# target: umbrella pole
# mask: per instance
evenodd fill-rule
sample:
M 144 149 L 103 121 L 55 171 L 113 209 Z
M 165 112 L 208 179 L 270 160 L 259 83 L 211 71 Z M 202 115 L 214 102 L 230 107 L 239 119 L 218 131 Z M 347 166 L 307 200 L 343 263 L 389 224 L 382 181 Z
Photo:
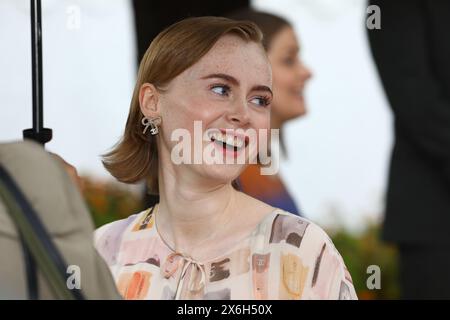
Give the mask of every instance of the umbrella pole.
M 43 96 L 42 65 L 42 37 L 41 14 L 41 0 L 30 0 L 31 24 L 31 37 L 32 59 L 32 120 L 33 128 L 23 130 L 23 135 L 24 139 L 30 139 L 40 143 L 40 144 L 44 145 L 52 139 L 52 130 L 43 127 Z

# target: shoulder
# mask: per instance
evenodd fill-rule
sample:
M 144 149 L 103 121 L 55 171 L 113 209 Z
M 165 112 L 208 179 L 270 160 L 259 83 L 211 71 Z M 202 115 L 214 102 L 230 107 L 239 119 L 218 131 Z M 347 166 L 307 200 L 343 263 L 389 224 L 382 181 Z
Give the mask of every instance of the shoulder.
M 270 238 L 270 243 L 283 243 L 291 245 L 298 248 L 305 245 L 305 241 L 309 244 L 325 242 L 332 243 L 331 239 L 324 230 L 312 221 L 281 209 L 278 208 L 274 211 L 275 215 L 272 224 Z
M 280 254 L 281 264 L 293 264 L 304 276 L 304 296 L 309 298 L 318 299 L 344 299 L 348 298 L 357 299 L 353 286 L 351 277 L 340 254 L 334 245 L 331 239 L 325 231 L 319 226 L 311 221 L 280 209 L 277 209 L 277 213 L 274 218 L 270 230 L 269 245 L 276 245 Z
M 95 230 L 94 235 L 94 245 L 97 250 L 102 257 L 107 263 L 109 265 L 115 264 L 122 240 L 125 233 L 150 210 L 148 209 L 139 213 L 131 215 L 127 218 L 119 220 L 114 221 L 110 223 L 104 225 Z

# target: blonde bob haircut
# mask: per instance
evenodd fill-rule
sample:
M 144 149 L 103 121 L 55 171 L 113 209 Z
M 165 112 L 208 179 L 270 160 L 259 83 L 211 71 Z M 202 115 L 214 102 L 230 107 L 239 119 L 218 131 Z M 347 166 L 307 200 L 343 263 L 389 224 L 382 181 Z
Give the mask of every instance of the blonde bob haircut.
M 158 153 L 156 141 L 156 136 L 151 136 L 148 130 L 144 135 L 141 122 L 144 116 L 141 112 L 139 104 L 139 93 L 141 86 L 145 83 L 151 83 L 161 92 L 170 81 L 200 60 L 214 45 L 223 36 L 229 34 L 235 35 L 247 42 L 251 41 L 262 45 L 263 38 L 262 31 L 251 21 L 237 21 L 222 17 L 205 16 L 189 18 L 180 21 L 163 30 L 151 43 L 140 63 L 137 79 L 132 98 L 128 117 L 123 135 L 117 144 L 113 146 L 111 150 L 102 156 L 102 162 L 105 168 L 118 180 L 125 183 L 135 183 L 146 180 L 149 193 L 158 194 Z

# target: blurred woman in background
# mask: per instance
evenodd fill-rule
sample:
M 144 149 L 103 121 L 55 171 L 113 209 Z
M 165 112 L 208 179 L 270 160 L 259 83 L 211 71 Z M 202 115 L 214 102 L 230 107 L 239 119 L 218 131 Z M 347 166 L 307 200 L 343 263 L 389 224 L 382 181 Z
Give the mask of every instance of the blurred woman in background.
M 312 75 L 310 71 L 303 63 L 299 57 L 300 47 L 295 33 L 290 23 L 281 17 L 271 14 L 248 9 L 243 9 L 234 13 L 230 17 L 237 20 L 249 20 L 258 25 L 264 35 L 263 44 L 272 67 L 274 96 L 271 111 L 271 129 L 280 129 L 280 148 L 283 155 L 287 153 L 282 129 L 284 124 L 290 120 L 303 116 L 307 112 L 303 93 L 305 85 Z M 260 175 L 260 163 L 248 166 L 240 176 L 238 181 L 242 191 L 270 205 L 281 208 L 294 214 L 301 215 L 300 210 L 291 196 L 279 175 Z

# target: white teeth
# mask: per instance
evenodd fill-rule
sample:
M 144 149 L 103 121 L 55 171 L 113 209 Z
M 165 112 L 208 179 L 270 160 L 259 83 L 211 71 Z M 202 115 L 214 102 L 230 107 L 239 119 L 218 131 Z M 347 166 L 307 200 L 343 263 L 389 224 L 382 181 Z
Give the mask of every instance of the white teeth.
M 235 137 L 235 144 L 236 144 L 238 148 L 242 148 L 244 145 L 244 141 L 242 139 Z
M 229 145 L 235 146 L 234 142 L 234 138 L 231 136 L 227 136 L 226 139 L 226 143 Z
M 213 131 L 209 133 L 210 140 L 214 140 L 222 143 L 226 143 L 228 145 L 239 148 L 242 148 L 245 144 L 242 138 L 236 136 L 228 135 L 222 133 L 217 131 Z

